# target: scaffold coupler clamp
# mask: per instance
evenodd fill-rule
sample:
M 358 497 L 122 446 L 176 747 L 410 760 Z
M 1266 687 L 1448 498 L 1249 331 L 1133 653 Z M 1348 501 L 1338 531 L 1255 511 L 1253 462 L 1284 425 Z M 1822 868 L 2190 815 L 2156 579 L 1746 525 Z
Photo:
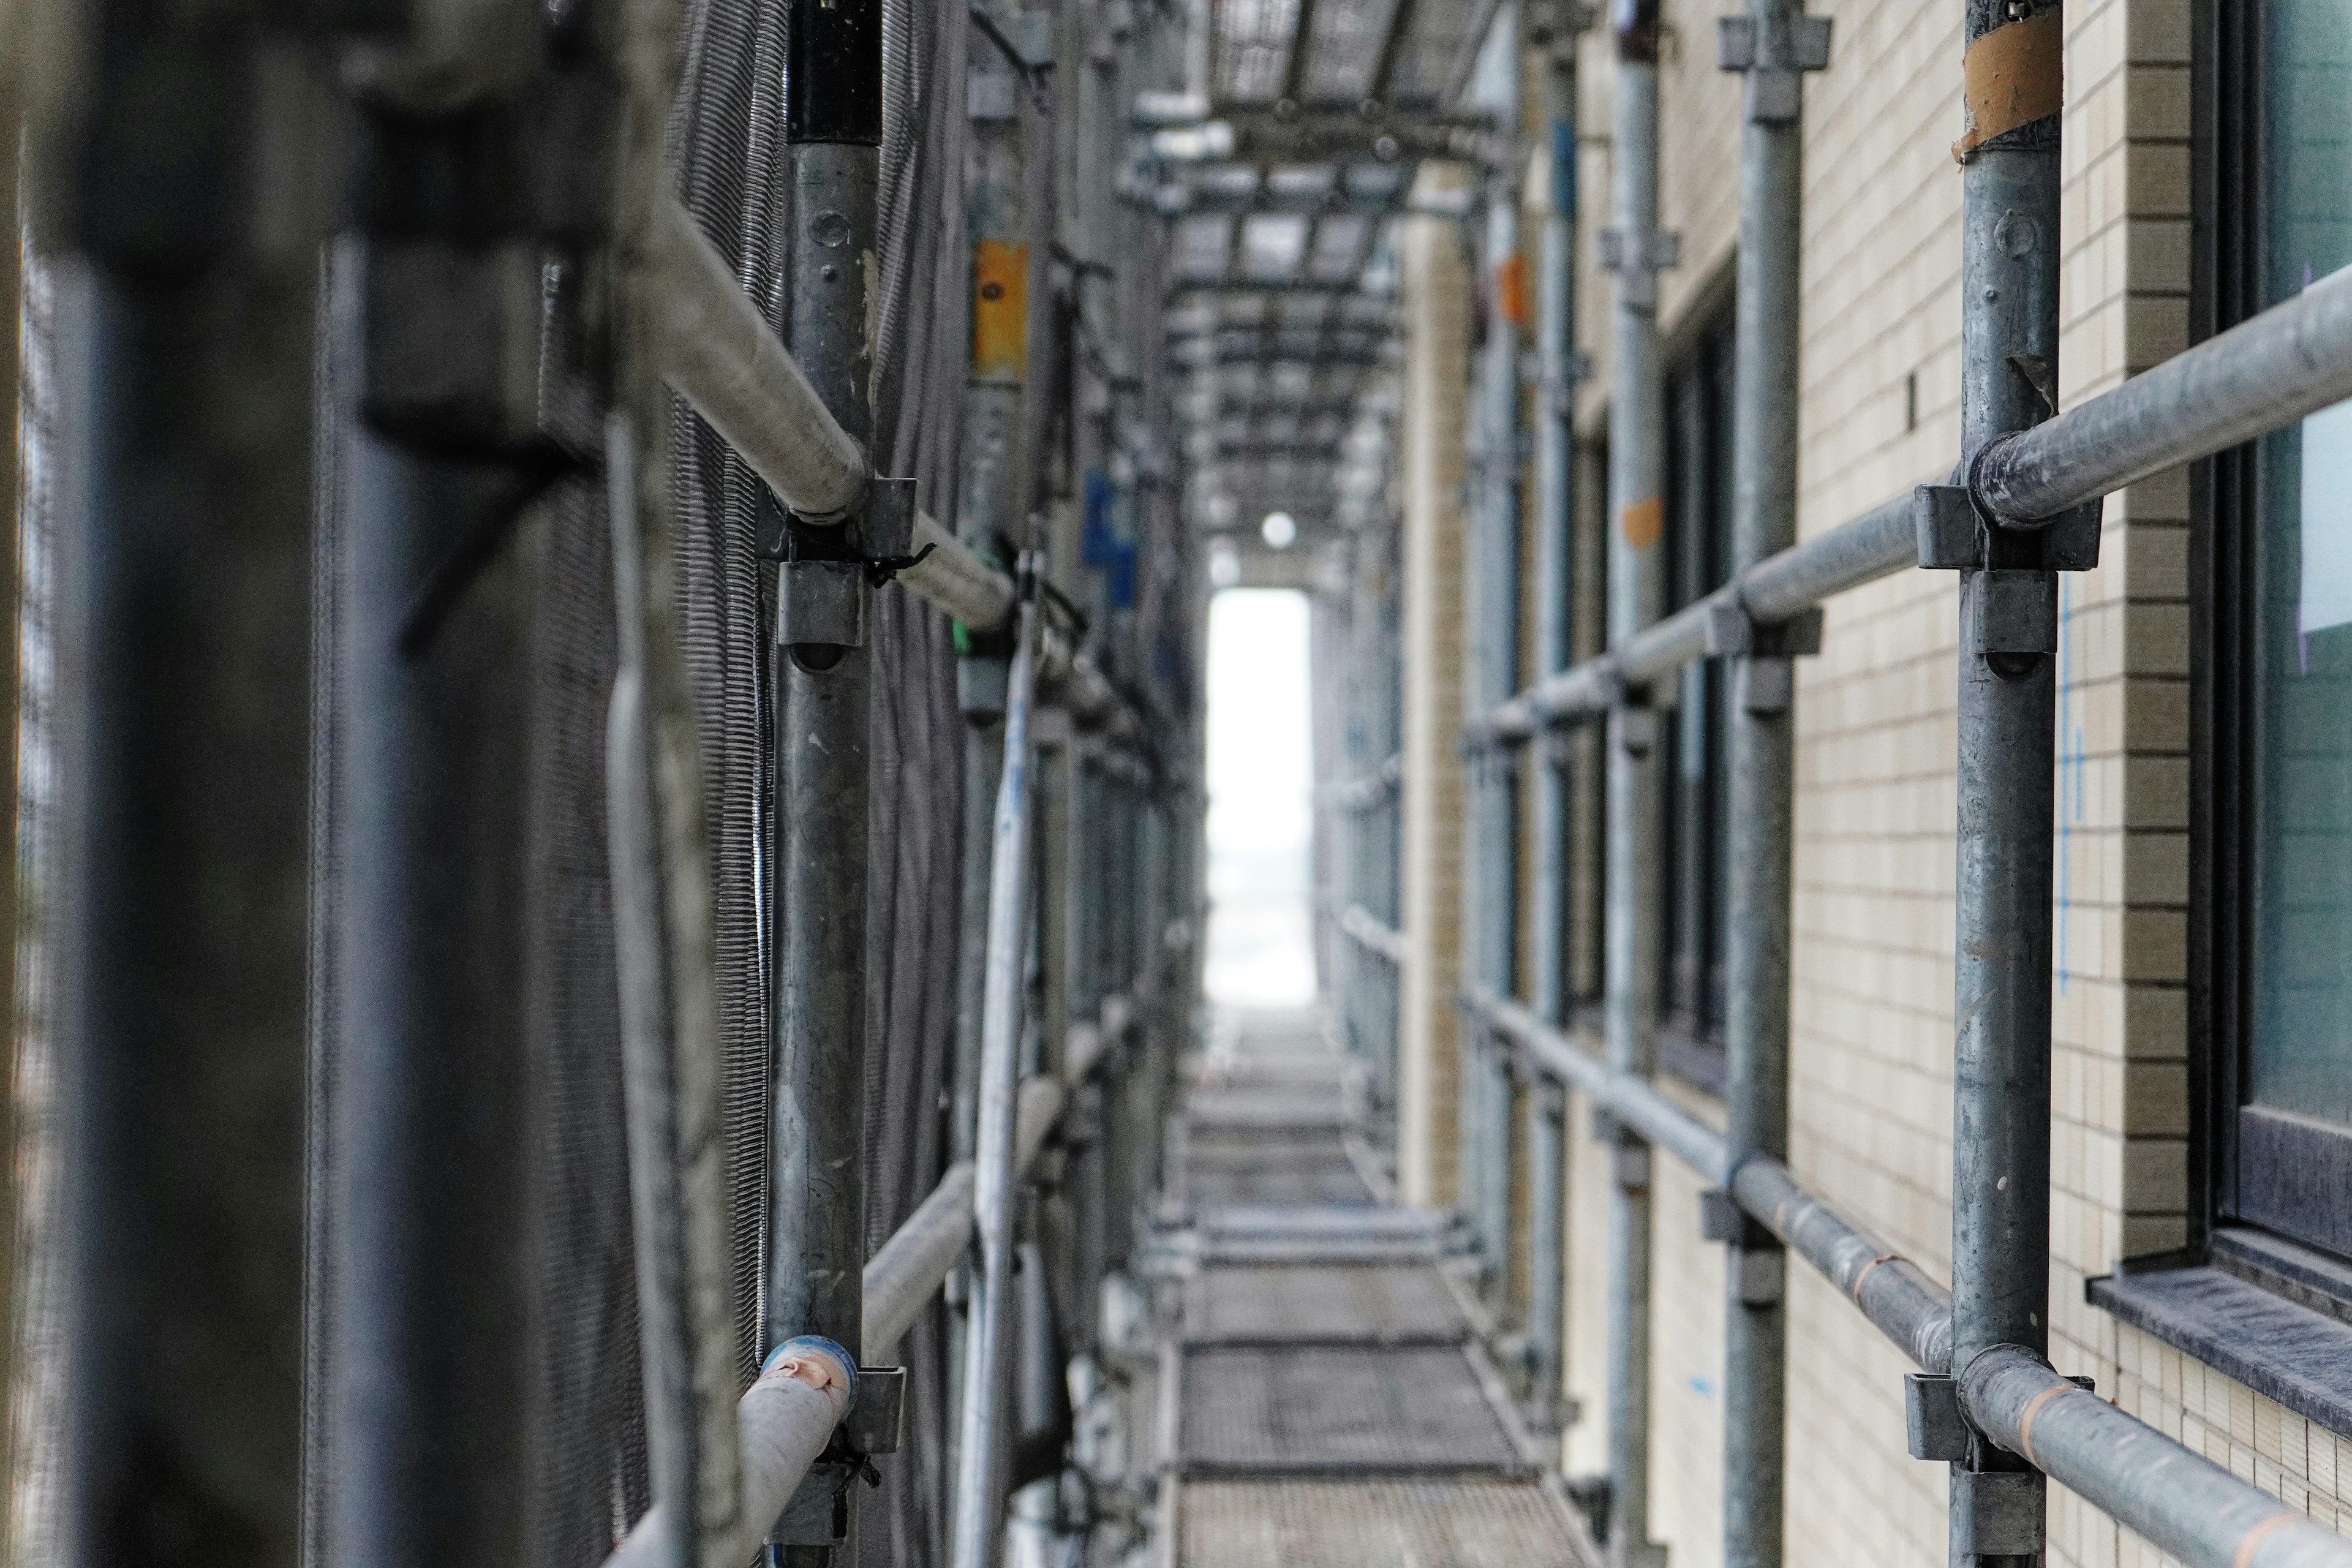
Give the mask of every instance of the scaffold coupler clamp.
M 882 1479 L 874 1457 L 896 1452 L 901 1444 L 906 1382 L 904 1366 L 856 1366 L 846 1350 L 833 1340 L 813 1335 L 795 1337 L 776 1346 L 763 1364 L 763 1376 L 784 1362 L 803 1356 L 821 1357 L 851 1371 L 848 1382 L 849 1406 L 784 1509 L 769 1538 L 772 1544 L 828 1546 L 840 1544 L 848 1535 L 848 1490 L 859 1479 L 875 1488 Z
M 1752 1307 L 1769 1306 L 1781 1300 L 1785 1288 L 1785 1250 L 1780 1239 L 1740 1205 L 1727 1181 L 1726 1187 L 1704 1191 L 1700 1196 L 1700 1225 L 1702 1238 L 1731 1247 L 1729 1263 L 1740 1304 Z
M 1802 73 L 1825 69 L 1830 60 L 1832 25 L 1830 17 L 1809 16 L 1797 9 L 1766 5 L 1761 16 L 1732 16 L 1717 17 L 1718 68 L 1745 74 L 1745 119 L 1757 123 L 1790 123 L 1801 118 Z
M 1607 710 L 1611 740 L 1633 757 L 1644 757 L 1657 748 L 1661 731 L 1661 719 L 1648 689 L 1627 682 L 1612 658 L 1602 666 L 1601 676 L 1608 691 Z
M 1623 304 L 1635 310 L 1654 311 L 1658 303 L 1657 273 L 1678 265 L 1681 258 L 1681 235 L 1676 231 L 1651 228 L 1641 230 L 1602 230 L 1595 236 L 1598 264 L 1602 269 L 1621 275 Z
M 1733 659 L 1733 698 L 1742 710 L 1755 715 L 1785 714 L 1793 703 L 1793 658 L 1819 654 L 1824 612 L 1816 605 L 1786 621 L 1768 622 L 1757 619 L 1735 592 L 1728 599 L 1710 604 L 1706 629 L 1706 654 L 1710 658 Z
M 2044 1492 L 2040 1473 L 2029 1468 L 1987 1468 L 1983 1460 L 1999 1447 L 1969 1424 L 1961 1396 L 1958 1373 L 1906 1373 L 1905 1389 L 1907 1449 L 1914 1459 L 1950 1464 L 1954 1553 L 1965 1552 L 1979 1556 L 2039 1556 L 2044 1546 Z M 2087 1392 L 2095 1392 L 2094 1379 L 2077 1374 L 2065 1380 Z
M 2104 500 L 2098 498 L 2045 520 L 2005 518 L 1984 500 L 1979 478 L 1984 463 L 2009 437 L 2001 435 L 1984 444 L 1958 466 L 1952 483 L 1917 487 L 1913 493 L 1918 566 L 1973 574 L 1963 613 L 1972 618 L 1973 643 L 1998 673 L 2056 652 L 2059 617 L 2055 573 L 2089 571 L 2098 564 Z M 2040 387 L 2039 365 L 2011 366 Z

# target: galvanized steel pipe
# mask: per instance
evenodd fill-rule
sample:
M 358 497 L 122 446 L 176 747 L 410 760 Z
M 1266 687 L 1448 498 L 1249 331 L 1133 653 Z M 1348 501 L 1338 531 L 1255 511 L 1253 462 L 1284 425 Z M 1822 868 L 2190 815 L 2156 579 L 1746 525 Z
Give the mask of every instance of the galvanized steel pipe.
M 856 509 L 866 490 L 870 471 L 865 449 L 833 414 L 677 197 L 666 194 L 659 200 L 652 233 L 656 277 L 650 311 L 660 373 L 799 518 L 808 521 L 840 521 Z
M 1017 1062 L 1023 1014 L 1023 966 L 1029 942 L 1031 713 L 1034 669 L 1035 611 L 1025 605 L 1021 611 L 1019 637 L 1009 675 L 1003 761 L 994 820 L 976 1162 L 975 1210 L 981 1256 L 980 1277 L 970 1311 L 951 1535 L 951 1560 L 956 1568 L 988 1568 L 996 1552 L 1003 1456 L 999 1432 L 1013 1257 Z
M 1999 1346 L 1975 1356 L 1958 1379 L 1961 1407 L 1973 1426 L 2189 1568 L 2346 1568 L 2352 1563 L 2352 1542 L 2053 1372 L 2036 1353 L 2015 1346 Z
M 2122 385 L 2032 429 L 1997 440 L 1985 449 L 1973 477 L 1979 502 L 2006 521 L 2041 521 L 2169 468 L 2264 435 L 2352 396 L 2352 277 L 2336 273 L 2229 331 L 2176 355 Z
M 1015 601 L 1015 586 L 1008 574 L 997 570 L 924 510 L 917 510 L 910 553 L 923 558 L 898 573 L 897 581 L 971 631 L 984 633 L 1001 630 L 1010 618 Z
M 1747 13 L 1734 359 L 1732 552 L 1735 572 L 1762 566 L 1796 542 L 1802 79 L 1809 59 L 1801 0 L 1750 0 Z M 1787 1157 L 1793 769 L 1793 665 L 1785 648 L 1770 647 L 1771 630 L 1750 620 L 1732 674 L 1727 716 L 1728 805 L 1725 1132 L 1728 1165 Z M 1785 1252 L 1777 1240 L 1742 1227 L 1728 1245 L 1725 1300 L 1723 1560 L 1727 1568 L 1779 1568 L 1782 1559 L 1785 1395 Z
M 854 1368 L 841 1368 L 838 1356 L 824 1355 L 836 1375 L 817 1383 L 789 1356 L 774 1358 L 736 1405 L 738 1446 L 742 1456 L 741 1511 L 722 1540 L 711 1543 L 707 1562 L 751 1562 L 842 1417 L 848 1413 L 854 1394 Z M 604 1568 L 671 1568 L 667 1501 L 650 1508 L 604 1563 Z
M 1657 275 L 1672 248 L 1658 228 L 1659 0 L 1635 0 L 1616 7 L 1613 169 L 1616 273 L 1610 460 L 1610 643 L 1624 649 L 1656 619 L 1664 605 L 1664 390 L 1657 321 Z M 1644 1079 L 1653 1068 L 1659 983 L 1659 848 L 1662 827 L 1657 714 L 1634 692 L 1617 691 L 1609 718 L 1606 804 L 1604 1014 L 1609 1065 L 1623 1073 Z M 1607 1424 L 1612 1486 L 1610 1536 L 1617 1568 L 1649 1568 L 1665 1554 L 1649 1537 L 1652 1221 L 1649 1145 L 1629 1129 L 1614 1133 L 1609 1226 Z
M 1917 560 L 1916 501 L 1908 490 L 1844 524 L 1745 569 L 1727 586 L 1653 625 L 1618 649 L 1546 678 L 1486 715 L 1483 728 L 1504 741 L 1526 738 L 1545 721 L 1604 711 L 1625 687 L 1643 687 L 1706 655 L 1708 621 L 1723 610 L 1737 610 L 1761 626 L 1788 621 L 1838 594 L 1914 565 Z

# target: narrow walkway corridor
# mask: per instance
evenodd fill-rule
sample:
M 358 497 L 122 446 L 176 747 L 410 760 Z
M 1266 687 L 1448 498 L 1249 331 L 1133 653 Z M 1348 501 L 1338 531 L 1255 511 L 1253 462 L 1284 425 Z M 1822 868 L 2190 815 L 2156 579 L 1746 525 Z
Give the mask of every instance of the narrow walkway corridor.
M 1502 1384 L 1473 1339 L 1464 1300 L 1444 1270 L 1446 1215 L 1395 1205 L 1352 1131 L 1347 1064 L 1312 1012 L 1229 1012 L 1186 1099 L 1175 1135 L 1166 1233 L 1181 1289 L 1162 1385 L 1177 1391 L 1166 1412 L 1174 1559 L 1180 1568 L 1444 1568 L 1479 1564 L 1578 1568 L 1599 1560 L 1513 1416 Z

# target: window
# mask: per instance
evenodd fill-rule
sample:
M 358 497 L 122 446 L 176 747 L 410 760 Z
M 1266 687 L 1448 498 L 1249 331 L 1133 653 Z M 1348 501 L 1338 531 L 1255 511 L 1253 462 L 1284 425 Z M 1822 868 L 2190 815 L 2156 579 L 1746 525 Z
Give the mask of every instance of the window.
M 1728 802 L 1725 778 L 1727 671 L 1704 659 L 1684 667 L 1675 709 L 1664 717 L 1663 871 L 1666 879 L 1663 912 L 1659 1053 L 1666 1068 L 1710 1090 L 1721 1088 L 1727 945 L 1724 904 L 1727 886 Z M 1706 595 L 1726 581 L 1731 558 L 1733 323 L 1728 307 L 1717 310 L 1668 371 L 1666 391 L 1667 609 L 1672 612 Z
M 2210 1045 L 2208 1160 L 2214 1222 L 2247 1224 L 2352 1256 L 2352 404 L 2212 460 L 2200 473 L 2204 619 L 2199 701 L 2197 1016 Z M 2215 6 L 2203 108 L 2200 329 L 2221 330 L 2352 265 L 2352 13 L 2338 0 L 2265 0 L 2252 6 Z

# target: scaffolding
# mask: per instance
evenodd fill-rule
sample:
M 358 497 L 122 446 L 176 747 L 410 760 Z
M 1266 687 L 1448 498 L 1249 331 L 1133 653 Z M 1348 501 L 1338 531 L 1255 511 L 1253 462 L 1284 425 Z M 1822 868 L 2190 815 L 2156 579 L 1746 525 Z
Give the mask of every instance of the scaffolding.
M 1591 236 L 1613 276 L 1605 647 L 1578 648 L 1567 610 L 1599 564 L 1576 562 L 1576 5 L 1419 0 L 1375 29 L 1202 6 L 1197 18 L 1118 4 L 919 10 L 896 0 L 58 5 L 21 42 L 55 758 L 27 921 L 55 1078 L 54 1295 L 32 1300 L 18 1353 L 58 1353 L 13 1461 L 15 1543 L 29 1561 L 803 1568 L 852 1557 L 990 1565 L 1047 1546 L 1098 1563 L 1267 1561 L 1265 1540 L 1408 1541 L 1446 1562 L 1591 1556 L 1571 1494 L 1603 1522 L 1612 1568 L 1649 1568 L 1654 1162 L 1661 1150 L 1712 1183 L 1706 1230 L 1727 1249 L 1723 1558 L 1740 1568 L 1782 1562 L 1786 1256 L 1791 1249 L 1918 1366 L 1906 1384 L 1910 1453 L 1948 1467 L 1954 1563 L 2039 1562 L 2053 1478 L 2191 1568 L 2352 1565 L 2352 1543 L 2062 1375 L 2048 1360 L 2054 663 L 2060 574 L 2096 564 L 2108 494 L 2352 398 L 2352 277 L 2328 279 L 2130 382 L 2061 413 L 2058 360 L 2059 13 L 2051 0 L 1969 1 L 1962 164 L 1962 439 L 1949 483 L 1919 487 L 1801 544 L 1795 526 L 1800 163 L 1804 79 L 1831 62 L 1831 31 L 1789 0 L 1721 18 L 1719 60 L 1742 77 L 1730 582 L 1665 615 L 1659 276 L 1680 253 L 1660 223 L 1657 0 L 1614 7 L 1611 227 Z M 1956 573 L 1960 629 L 1953 1278 L 1948 1289 L 1799 1184 L 1788 1152 L 1794 663 L 1819 647 L 1821 605 L 1914 567 Z M 1374 1203 L 1407 1055 L 1399 646 L 1412 560 L 1385 502 L 1403 384 L 1396 363 L 1397 220 L 1440 221 L 1487 263 L 1497 297 L 1473 367 L 1458 1214 Z M 1323 796 L 1332 1023 L 1357 1064 L 1267 1039 L 1179 1100 L 1179 1061 L 1202 1045 L 1199 697 L 1213 557 L 1237 584 L 1282 580 L 1274 556 L 1234 548 L 1244 515 L 1289 508 L 1354 543 L 1326 620 L 1318 733 L 1353 776 Z M 1727 674 L 1730 903 L 1724 1129 L 1692 1116 L 1656 1083 L 1664 724 L 1688 667 Z M 1561 1485 L 1570 1270 L 1605 1271 L 1608 1473 Z M 1570 1257 L 1569 1089 L 1599 1109 L 1612 1178 L 1605 1258 Z M 1571 879 L 1600 867 L 1599 1050 L 1571 1027 L 1582 902 Z M 1549 131 L 1549 185 L 1525 202 L 1525 95 Z M 1484 1334 L 1480 1306 L 1525 1287 L 1525 1334 Z

